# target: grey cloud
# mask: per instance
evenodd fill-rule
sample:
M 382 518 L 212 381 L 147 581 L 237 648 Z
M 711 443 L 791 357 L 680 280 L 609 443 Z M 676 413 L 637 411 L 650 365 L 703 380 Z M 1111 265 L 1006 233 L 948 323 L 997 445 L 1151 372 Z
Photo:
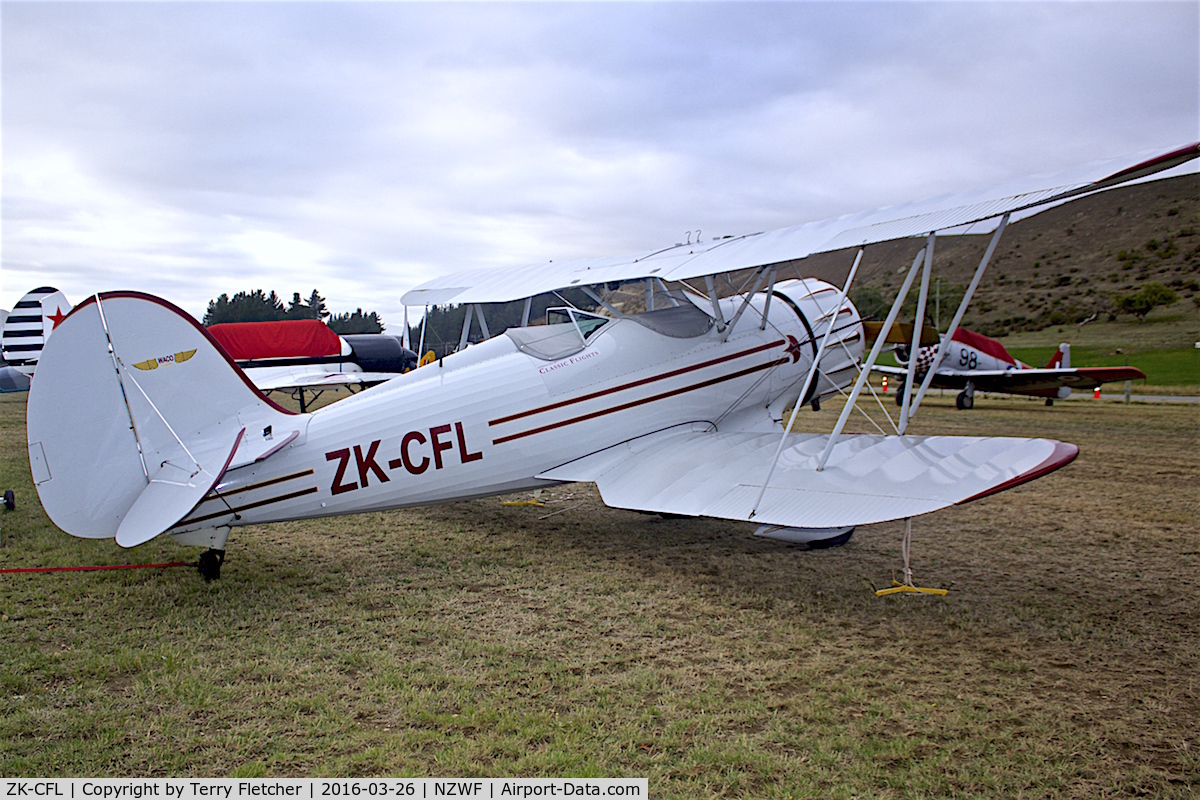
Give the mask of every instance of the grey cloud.
M 220 289 L 312 290 L 310 284 L 360 287 L 358 296 L 332 299 L 336 307 L 372 307 L 383 286 L 397 294 L 436 272 L 496 263 L 624 252 L 673 240 L 686 229 L 735 234 L 882 205 L 1197 137 L 1197 9 L 1194 4 L 983 3 L 351 4 L 9 4 L 2 5 L 5 174 L 3 305 L 24 291 L 29 269 L 81 283 L 91 270 L 95 290 L 140 275 L 195 312 Z M 238 235 L 262 230 L 310 243 L 324 256 L 288 274 L 256 261 L 236 244 Z M 43 160 L 62 156 L 92 193 L 78 198 L 38 190 Z M 132 228 L 126 239 L 78 238 L 79 225 L 106 212 Z

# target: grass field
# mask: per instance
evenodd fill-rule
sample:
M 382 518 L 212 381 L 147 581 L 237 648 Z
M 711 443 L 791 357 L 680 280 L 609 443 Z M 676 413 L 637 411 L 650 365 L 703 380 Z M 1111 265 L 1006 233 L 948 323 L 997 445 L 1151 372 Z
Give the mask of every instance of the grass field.
M 505 508 L 494 498 L 418 510 L 235 530 L 221 580 L 207 584 L 189 569 L 0 576 L 0 774 L 7 776 L 519 775 L 524 776 L 649 776 L 652 797 L 1195 797 L 1200 787 L 1200 551 L 1196 408 L 990 399 L 969 413 L 954 412 L 950 396 L 930 398 L 913 431 L 1053 436 L 1081 445 L 1077 462 L 1026 487 L 914 521 L 914 566 L 919 584 L 952 587 L 948 597 L 874 597 L 900 567 L 900 523 L 861 528 L 845 548 L 817 553 L 752 538 L 750 525 L 702 520 L 669 520 L 604 508 L 590 485 L 559 486 L 544 493 L 545 507 Z M 18 509 L 0 516 L 0 567 L 192 560 L 197 551 L 158 540 L 129 551 L 60 534 L 38 508 L 25 460 L 24 395 L 0 395 L 0 486 L 17 489 Z M 837 404 L 802 421 L 828 428 Z
M 1200 394 L 1200 350 L 1194 346 L 1200 339 L 1200 308 L 1189 301 L 1180 301 L 1168 307 L 1157 309 L 1143 323 L 1127 317 L 1112 321 L 1097 321 L 1084 326 L 1068 325 L 1010 335 L 1002 341 L 1015 358 L 1040 367 L 1052 356 L 1061 341 L 1071 343 L 1072 366 L 1107 366 L 1130 365 L 1141 368 L 1148 380 L 1134 383 L 1134 390 L 1147 394 L 1172 393 Z

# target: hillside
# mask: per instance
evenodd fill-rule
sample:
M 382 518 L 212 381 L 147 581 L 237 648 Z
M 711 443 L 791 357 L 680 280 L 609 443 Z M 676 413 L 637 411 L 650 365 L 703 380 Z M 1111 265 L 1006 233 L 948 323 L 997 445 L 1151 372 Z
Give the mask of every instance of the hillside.
M 1077 324 L 1094 316 L 1093 322 L 1107 322 L 1114 297 L 1136 290 L 1146 281 L 1157 281 L 1173 288 L 1181 300 L 1151 318 L 1178 317 L 1191 319 L 1168 337 L 1179 341 L 1171 346 L 1190 346 L 1200 331 L 1200 188 L 1200 176 L 1195 174 L 1110 190 L 1067 203 L 1010 225 L 968 310 L 964 324 L 992 336 Z M 934 276 L 941 278 L 941 324 L 945 327 L 989 240 L 990 234 L 939 237 L 935 247 Z M 910 239 L 868 246 L 855 284 L 877 289 L 890 300 L 924 240 Z M 844 250 L 793 262 L 799 271 L 841 284 L 853 260 L 854 250 Z M 932 286 L 929 316 L 935 315 Z

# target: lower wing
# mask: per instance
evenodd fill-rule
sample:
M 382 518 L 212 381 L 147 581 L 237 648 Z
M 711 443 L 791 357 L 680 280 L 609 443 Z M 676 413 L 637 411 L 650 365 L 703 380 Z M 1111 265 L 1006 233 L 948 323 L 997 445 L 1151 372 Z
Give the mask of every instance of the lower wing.
M 1014 369 L 1003 371 L 938 371 L 931 385 L 936 388 L 964 388 L 968 380 L 974 383 L 976 390 L 986 392 L 1002 392 L 1018 394 L 1053 395 L 1059 388 L 1066 387 L 1074 389 L 1091 390 L 1106 382 L 1146 379 L 1145 373 L 1133 367 L 1103 367 Z
M 764 524 L 806 528 L 853 526 L 910 517 L 973 500 L 1025 483 L 1070 463 L 1079 454 L 1077 446 L 1052 440 L 984 437 L 845 435 L 839 439 L 823 471 L 815 468 L 828 439 L 828 435 L 792 435 L 782 454 L 762 500 L 754 507 L 779 441 L 779 434 L 714 431 L 711 426 L 699 424 L 676 427 L 635 439 L 539 474 L 540 479 L 596 482 L 606 505 L 636 510 L 752 521 Z

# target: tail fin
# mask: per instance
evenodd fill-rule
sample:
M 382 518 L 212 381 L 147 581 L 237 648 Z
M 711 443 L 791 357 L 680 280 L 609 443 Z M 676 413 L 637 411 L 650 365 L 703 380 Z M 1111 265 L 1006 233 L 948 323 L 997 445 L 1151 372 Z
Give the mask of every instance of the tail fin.
M 70 534 L 86 538 L 113 538 L 127 548 L 148 541 L 180 521 L 216 484 L 227 469 L 265 457 L 298 435 L 306 419 L 281 409 L 258 392 L 198 323 L 170 303 L 143 293 L 117 292 L 93 296 L 72 310 L 43 349 L 28 401 L 27 424 L 31 469 L 43 507 L 54 523 Z
M 25 376 L 31 376 L 34 372 L 45 342 L 72 308 L 63 293 L 52 287 L 41 287 L 31 291 L 21 298 L 0 326 L 0 358 Z
M 1060 368 L 1065 369 L 1070 368 L 1070 345 L 1066 343 L 1062 343 L 1052 357 L 1047 363 L 1045 369 Z

